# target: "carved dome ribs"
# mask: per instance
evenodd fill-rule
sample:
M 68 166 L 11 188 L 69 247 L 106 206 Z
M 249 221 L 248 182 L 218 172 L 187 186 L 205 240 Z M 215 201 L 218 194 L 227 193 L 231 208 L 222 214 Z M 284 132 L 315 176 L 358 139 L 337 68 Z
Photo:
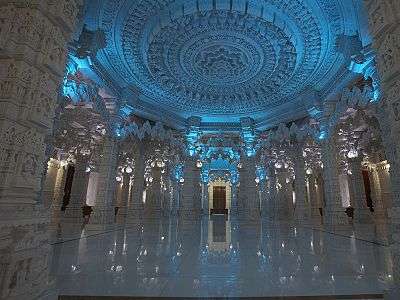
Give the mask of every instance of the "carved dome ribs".
M 107 0 L 101 20 L 108 41 L 114 41 L 103 51 L 109 62 L 129 84 L 137 85 L 152 103 L 174 112 L 190 115 L 223 115 L 230 114 L 243 115 L 266 111 L 292 100 L 300 93 L 314 84 L 319 74 L 326 74 L 336 59 L 331 40 L 340 30 L 325 35 L 326 30 L 331 31 L 333 25 L 329 23 L 332 19 L 335 27 L 340 27 L 337 8 L 323 0 L 267 0 L 258 2 L 246 11 L 240 9 L 240 0 L 237 7 L 226 7 L 218 1 L 216 6 L 196 3 L 196 1 L 168 1 L 155 0 L 128 2 L 120 6 L 113 0 Z M 309 7 L 313 1 L 320 3 L 318 7 Z M 319 15 L 314 14 L 316 9 L 322 10 Z

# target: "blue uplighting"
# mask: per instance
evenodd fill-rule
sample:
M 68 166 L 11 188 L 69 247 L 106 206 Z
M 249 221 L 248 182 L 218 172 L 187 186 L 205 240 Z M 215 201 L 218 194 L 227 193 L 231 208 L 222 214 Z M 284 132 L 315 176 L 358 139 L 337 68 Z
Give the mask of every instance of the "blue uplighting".
M 321 131 L 318 136 L 318 140 L 319 140 L 321 141 L 326 139 L 327 137 L 328 136 L 326 131 Z

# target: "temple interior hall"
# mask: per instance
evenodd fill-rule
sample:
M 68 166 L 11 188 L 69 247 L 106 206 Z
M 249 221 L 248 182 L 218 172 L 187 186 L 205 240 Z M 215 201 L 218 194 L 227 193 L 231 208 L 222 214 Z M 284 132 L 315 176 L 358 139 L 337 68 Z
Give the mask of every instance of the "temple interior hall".
M 329 299 L 400 300 L 400 0 L 0 0 L 0 300 L 235 299 L 325 300 Z

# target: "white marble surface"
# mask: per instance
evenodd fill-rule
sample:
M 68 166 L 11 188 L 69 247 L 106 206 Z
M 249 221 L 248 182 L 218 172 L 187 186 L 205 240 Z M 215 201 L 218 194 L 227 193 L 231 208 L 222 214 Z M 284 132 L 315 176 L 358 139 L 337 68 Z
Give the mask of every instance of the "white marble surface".
M 53 237 L 54 253 L 51 265 L 51 278 L 48 299 L 54 299 L 56 294 L 77 295 L 129 295 L 152 296 L 254 296 L 352 294 L 382 293 L 391 282 L 391 262 L 389 250 L 378 236 L 383 230 L 370 225 L 344 228 L 334 233 L 323 227 L 294 227 L 285 223 L 273 224 L 253 222 L 226 221 L 220 218 L 215 220 L 183 221 L 176 219 L 151 220 L 135 225 L 101 228 L 90 225 L 61 227 Z

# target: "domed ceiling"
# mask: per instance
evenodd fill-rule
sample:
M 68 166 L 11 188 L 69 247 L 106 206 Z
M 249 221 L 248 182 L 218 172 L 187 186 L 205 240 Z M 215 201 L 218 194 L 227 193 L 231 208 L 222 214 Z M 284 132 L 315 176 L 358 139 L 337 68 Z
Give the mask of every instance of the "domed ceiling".
M 85 21 L 87 27 L 104 30 L 106 38 L 106 47 L 97 53 L 97 64 L 119 88 L 138 91 L 139 100 L 132 100 L 142 113 L 181 122 L 191 116 L 200 116 L 203 122 L 225 124 L 239 122 L 240 117 L 250 117 L 260 122 L 269 118 L 287 118 L 304 114 L 307 108 L 305 102 L 312 92 L 327 93 L 333 80 L 340 76 L 347 63 L 345 58 L 336 47 L 336 40 L 343 35 L 353 35 L 359 31 L 353 7 L 342 3 L 353 1 L 325 0 L 259 0 L 255 1 L 229 0 L 190 1 L 176 0 L 119 1 L 115 0 L 89 1 Z

